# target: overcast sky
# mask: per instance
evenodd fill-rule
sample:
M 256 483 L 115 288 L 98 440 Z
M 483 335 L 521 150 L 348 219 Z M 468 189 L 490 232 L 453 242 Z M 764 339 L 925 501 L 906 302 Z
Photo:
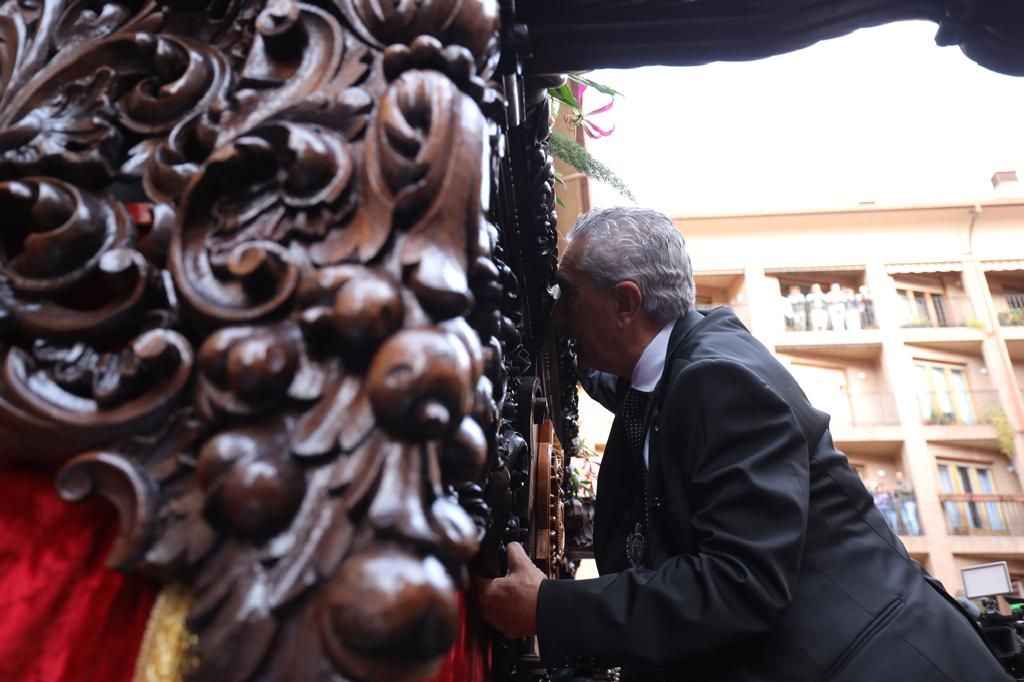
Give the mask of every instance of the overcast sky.
M 996 170 L 1017 170 L 1024 180 L 1024 80 L 989 72 L 968 59 L 955 47 L 936 47 L 934 23 L 908 22 L 868 29 L 797 52 L 754 62 L 714 64 L 700 67 L 594 71 L 590 76 L 625 93 L 610 111 L 593 119 L 600 125 L 615 123 L 613 136 L 589 143 L 592 152 L 623 177 L 640 202 L 675 215 L 849 206 L 868 201 L 905 204 L 993 198 L 990 178 Z M 594 203 L 600 207 L 626 202 L 598 183 L 594 183 Z M 596 108 L 604 98 L 588 91 L 583 108 Z

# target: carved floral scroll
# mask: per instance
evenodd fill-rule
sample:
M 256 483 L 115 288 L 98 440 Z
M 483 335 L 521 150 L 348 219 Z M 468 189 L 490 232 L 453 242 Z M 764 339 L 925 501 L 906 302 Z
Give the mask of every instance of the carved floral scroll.
M 520 440 L 505 407 L 509 376 L 524 372 L 515 288 L 489 208 L 501 99 L 491 82 L 497 62 L 498 10 L 494 0 L 330 0 L 309 4 L 292 0 L 10 0 L 0 7 L 0 211 L 5 217 L 0 245 L 0 438 L 22 444 L 21 456 L 63 464 L 57 486 L 68 501 L 99 493 L 117 505 L 123 528 L 109 563 L 193 587 L 188 625 L 196 634 L 196 680 L 419 680 L 431 676 L 457 629 L 457 596 L 488 523 L 483 474 L 507 469 Z M 152 221 L 134 221 L 131 203 L 151 206 Z

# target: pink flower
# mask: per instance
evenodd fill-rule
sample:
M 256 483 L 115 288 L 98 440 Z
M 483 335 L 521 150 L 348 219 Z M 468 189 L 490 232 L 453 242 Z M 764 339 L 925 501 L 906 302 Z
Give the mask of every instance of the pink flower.
M 614 132 L 615 128 L 614 123 L 610 129 L 606 129 L 601 127 L 589 120 L 592 116 L 606 112 L 611 109 L 615 101 L 613 95 L 607 103 L 600 107 L 585 113 L 580 113 L 577 117 L 575 123 L 583 126 L 584 132 L 587 136 L 593 139 L 610 136 Z M 580 112 L 583 111 L 584 94 L 588 87 L 587 85 L 580 83 L 575 83 L 574 87 L 576 98 L 580 105 Z

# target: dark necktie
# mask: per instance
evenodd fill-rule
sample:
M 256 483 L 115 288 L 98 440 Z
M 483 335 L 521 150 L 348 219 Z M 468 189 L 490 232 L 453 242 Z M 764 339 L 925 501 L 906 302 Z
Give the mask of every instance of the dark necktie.
M 644 421 L 649 394 L 635 389 L 630 388 L 627 392 L 621 408 L 621 416 L 623 420 L 626 439 L 634 469 L 637 473 L 639 481 L 640 512 L 634 528 L 626 539 L 626 555 L 632 567 L 649 566 L 647 542 L 647 481 L 646 468 L 643 458 L 643 451 L 645 439 Z
M 622 406 L 622 415 L 624 422 L 626 437 L 632 458 L 643 462 L 643 447 L 645 439 L 644 426 L 644 419 L 649 393 L 643 392 L 629 387 Z

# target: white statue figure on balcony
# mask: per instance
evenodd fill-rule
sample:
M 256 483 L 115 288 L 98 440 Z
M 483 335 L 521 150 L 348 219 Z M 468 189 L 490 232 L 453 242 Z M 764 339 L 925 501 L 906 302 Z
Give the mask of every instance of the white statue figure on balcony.
M 845 301 L 845 326 L 847 330 L 857 330 L 861 329 L 861 318 L 857 296 L 853 289 L 845 286 L 842 290 Z
M 805 331 L 807 328 L 807 303 L 806 298 L 798 285 L 791 285 L 787 297 L 786 295 L 787 306 L 786 310 L 791 315 L 787 319 L 787 329 L 795 331 Z
M 832 330 L 839 331 L 845 330 L 846 326 L 845 322 L 846 318 L 846 296 L 839 283 L 831 283 L 829 292 L 826 297 L 828 305 L 828 314 Z
M 868 285 L 864 284 L 859 287 L 858 295 L 858 305 L 860 310 L 861 324 L 861 328 L 873 328 L 877 326 L 875 321 L 874 314 L 873 302 Z
M 828 329 L 829 315 L 828 315 L 826 295 L 824 294 L 820 284 L 816 283 L 811 285 L 811 290 L 806 296 L 806 300 L 809 318 L 810 329 L 814 331 L 824 331 Z

